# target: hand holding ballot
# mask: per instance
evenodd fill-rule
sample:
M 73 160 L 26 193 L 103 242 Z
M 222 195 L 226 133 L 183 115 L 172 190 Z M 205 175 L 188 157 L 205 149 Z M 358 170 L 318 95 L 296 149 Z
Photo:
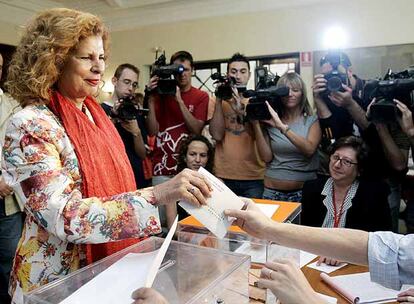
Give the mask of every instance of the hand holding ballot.
M 250 235 L 262 239 L 266 239 L 267 235 L 266 234 L 267 228 L 275 224 L 276 223 L 266 216 L 254 202 L 250 200 L 244 202 L 245 204 L 242 210 L 225 210 L 224 213 L 227 216 L 234 217 L 237 219 L 232 223 L 238 226 Z
M 221 239 L 224 237 L 232 223 L 232 220 L 227 218 L 224 213 L 224 209 L 235 209 L 237 210 L 242 209 L 245 204 L 241 198 L 236 195 L 220 180 L 203 168 L 198 169 L 198 173 L 204 181 L 210 185 L 212 190 L 209 197 L 206 198 L 206 203 L 198 207 L 185 199 L 180 201 L 180 206 L 184 208 L 188 213 L 192 215 L 214 234 L 216 236 Z
M 154 187 L 154 193 L 156 200 L 162 204 L 168 205 L 169 204 L 175 204 L 179 200 L 184 200 L 194 206 L 206 205 L 206 199 L 211 196 L 212 189 L 211 184 L 204 176 L 197 172 L 189 169 L 185 169 L 169 181 L 158 185 Z

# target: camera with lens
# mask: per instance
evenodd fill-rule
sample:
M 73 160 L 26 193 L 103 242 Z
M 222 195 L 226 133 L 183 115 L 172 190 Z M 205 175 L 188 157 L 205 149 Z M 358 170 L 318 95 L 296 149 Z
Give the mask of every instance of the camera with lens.
M 211 74 L 211 79 L 214 80 L 214 84 L 216 85 L 215 96 L 223 100 L 228 100 L 232 98 L 233 94 L 233 87 L 235 87 L 236 81 L 234 77 L 223 75 L 218 72 Z
M 162 54 L 153 64 L 151 76 L 158 76 L 159 78 L 157 86 L 157 90 L 158 94 L 163 95 L 176 95 L 176 89 L 177 83 L 174 76 L 182 74 L 185 70 L 184 66 L 180 64 L 174 64 L 166 65 L 166 59 L 165 54 Z
M 146 116 L 150 110 L 146 109 L 140 109 L 136 106 L 135 97 L 134 95 L 129 95 L 127 96 L 119 99 L 119 105 L 116 111 L 111 111 L 110 115 L 113 119 L 114 118 L 124 121 L 137 119 L 136 118 L 141 115 Z
M 281 97 L 288 96 L 289 94 L 289 87 L 282 87 L 278 88 L 275 86 L 273 86 L 265 89 L 251 90 L 247 90 L 243 95 L 244 97 L 249 98 L 249 102 L 246 107 L 246 115 L 249 120 L 267 120 L 271 119 L 271 115 L 267 106 L 265 102 L 267 101 L 270 105 L 275 111 L 280 113 L 281 107 Z
M 332 92 L 346 92 L 342 86 L 345 85 L 349 86 L 348 75 L 339 71 L 338 68 L 341 63 L 341 52 L 333 52 L 325 56 L 324 61 L 328 62 L 332 66 L 332 70 L 328 73 L 323 76 L 327 81 L 326 90 L 321 94 L 324 96 L 328 96 Z
M 368 119 L 374 122 L 382 122 L 387 123 L 396 121 L 398 116 L 402 116 L 393 100 L 396 99 L 402 102 L 412 111 L 413 109 L 413 103 L 412 92 L 414 89 L 414 70 L 412 69 L 405 70 L 401 72 L 393 73 L 390 68 L 382 81 L 381 79 L 368 80 L 364 87 L 364 92 L 363 96 L 364 104 L 369 104 L 374 97 L 377 100 L 371 105 Z
M 265 102 L 267 101 L 275 111 L 280 113 L 281 105 L 281 97 L 288 96 L 289 94 L 289 87 L 284 87 L 276 88 L 277 79 L 281 78 L 276 75 L 269 74 L 265 67 L 259 67 L 255 69 L 256 81 L 256 90 L 248 90 L 243 93 L 243 97 L 250 98 L 249 102 L 246 107 L 246 115 L 247 119 L 252 120 L 267 120 L 271 119 L 271 115 L 267 106 Z

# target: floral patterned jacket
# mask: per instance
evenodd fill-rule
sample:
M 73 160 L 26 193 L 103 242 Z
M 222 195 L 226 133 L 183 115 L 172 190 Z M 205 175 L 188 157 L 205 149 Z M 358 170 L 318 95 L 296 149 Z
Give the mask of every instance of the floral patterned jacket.
M 83 198 L 80 191 L 81 177 L 77 157 L 69 139 L 58 119 L 46 106 L 27 106 L 12 117 L 7 128 L 3 153 L 3 167 L 4 177 L 24 204 L 24 208 L 27 215 L 23 232 L 17 249 L 11 276 L 10 292 L 14 303 L 23 303 L 23 294 L 49 282 L 61 278 L 84 265 L 85 257 L 84 243 L 100 243 L 135 237 L 141 237 L 161 231 L 158 215 L 152 188 L 101 198 Z

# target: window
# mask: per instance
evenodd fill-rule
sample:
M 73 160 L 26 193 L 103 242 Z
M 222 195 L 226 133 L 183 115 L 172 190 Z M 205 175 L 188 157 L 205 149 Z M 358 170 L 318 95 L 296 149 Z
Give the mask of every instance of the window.
M 261 66 L 265 67 L 273 74 L 281 76 L 288 71 L 294 71 L 300 74 L 299 53 L 290 53 L 290 54 L 253 57 L 248 57 L 252 74 L 252 75 L 247 86 L 248 89 L 254 89 L 257 82 L 254 71 L 257 65 L 259 67 Z M 212 94 L 214 93 L 215 89 L 211 75 L 216 72 L 224 74 L 227 72 L 227 59 L 223 60 L 218 60 L 194 63 L 194 71 L 192 81 L 193 86 Z

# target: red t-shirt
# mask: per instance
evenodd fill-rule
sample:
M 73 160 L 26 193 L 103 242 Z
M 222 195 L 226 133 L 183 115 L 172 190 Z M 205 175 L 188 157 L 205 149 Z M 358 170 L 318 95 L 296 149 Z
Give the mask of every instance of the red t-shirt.
M 178 153 L 177 148 L 181 140 L 191 134 L 186 125 L 182 114 L 178 104 L 174 96 L 156 96 L 154 105 L 156 117 L 159 124 L 159 131 L 157 135 L 153 155 L 153 168 L 154 176 L 165 175 L 176 175 Z M 192 87 L 188 92 L 181 92 L 181 96 L 187 108 L 194 117 L 199 120 L 206 121 L 207 117 L 209 98 L 208 93 Z

